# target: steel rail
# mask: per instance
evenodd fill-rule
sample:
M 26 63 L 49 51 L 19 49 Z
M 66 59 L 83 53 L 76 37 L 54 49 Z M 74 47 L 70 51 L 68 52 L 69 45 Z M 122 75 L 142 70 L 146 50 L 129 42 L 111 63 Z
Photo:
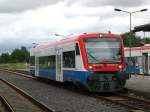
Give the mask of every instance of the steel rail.
M 31 78 L 36 80 L 38 78 L 28 75 L 27 75 L 23 73 L 13 71 L 8 69 L 4 69 L 0 68 L 0 70 L 5 71 L 9 73 L 14 73 L 14 74 L 22 76 L 27 78 Z
M 3 79 L 0 79 L 2 82 L 6 84 L 13 89 L 19 93 L 33 103 L 43 110 L 44 110 L 48 112 L 57 112 L 55 110 L 51 108 L 40 102 L 27 93 L 16 86 L 9 82 Z
M 138 98 L 125 95 L 121 94 L 116 94 L 108 96 L 92 95 L 96 98 L 102 99 L 116 104 L 118 104 L 126 107 L 132 112 L 136 111 L 145 112 L 150 112 L 150 101 L 148 100 L 146 100 Z
M 15 112 L 11 105 L 10 104 L 6 99 L 4 96 L 0 95 L 0 99 L 3 104 L 5 108 L 8 112 Z

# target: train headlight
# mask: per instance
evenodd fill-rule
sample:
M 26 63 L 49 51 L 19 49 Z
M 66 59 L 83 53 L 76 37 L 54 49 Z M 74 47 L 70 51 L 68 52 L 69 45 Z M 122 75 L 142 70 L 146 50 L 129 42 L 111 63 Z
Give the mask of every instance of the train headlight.
M 124 67 L 122 65 L 118 65 L 118 68 L 121 69 Z
M 89 66 L 89 69 L 92 69 L 92 66 Z
M 100 33 L 99 37 L 103 37 L 102 33 L 101 35 Z

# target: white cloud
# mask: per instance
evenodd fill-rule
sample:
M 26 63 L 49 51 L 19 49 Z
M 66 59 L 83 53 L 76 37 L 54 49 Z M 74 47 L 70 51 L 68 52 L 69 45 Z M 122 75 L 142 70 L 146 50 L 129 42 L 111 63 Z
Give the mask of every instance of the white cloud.
M 24 7 L 27 9 L 22 12 L 18 13 L 1 13 L 0 16 L 0 50 L 6 51 L 23 45 L 27 46 L 31 46 L 33 42 L 45 42 L 43 41 L 51 42 L 61 37 L 54 37 L 54 33 L 66 35 L 82 33 L 87 32 L 87 33 L 98 32 L 106 32 L 110 30 L 114 33 L 121 33 L 129 31 L 129 15 L 122 12 L 115 12 L 114 10 L 114 6 L 109 5 L 100 5 L 96 7 L 89 7 L 85 5 L 83 6 L 78 2 L 74 4 L 68 6 L 69 0 L 65 1 L 58 1 L 54 3 L 51 2 L 50 5 L 42 6 L 36 5 L 35 4 L 36 8 L 30 8 L 26 7 L 27 2 Z M 140 25 L 149 22 L 149 19 L 150 15 L 147 11 L 142 13 L 133 15 L 132 20 L 132 26 Z M 143 6 L 134 7 L 135 8 L 131 7 L 131 10 L 137 10 L 142 8 Z M 32 0 L 31 4 L 33 5 L 33 1 L 35 0 Z M 104 4 L 105 3 L 100 0 L 102 4 Z M 143 0 L 139 0 L 141 4 L 141 2 Z M 148 8 L 149 6 L 150 5 L 145 6 Z M 109 3 L 110 5 L 112 1 Z M 114 4 L 116 3 L 114 0 Z M 33 7 L 35 6 L 30 6 Z M 11 44 L 6 44 L 9 43 Z
M 37 8 L 46 6 L 51 4 L 55 4 L 61 1 L 64 1 L 62 0 L 12 0 L 14 1 L 10 0 L 0 0 L 0 12 L 8 13 L 15 12 L 19 12 L 24 11 L 30 9 L 35 9 Z
M 78 4 L 88 6 L 94 7 L 92 6 L 99 6 L 97 7 L 102 6 L 102 7 L 105 6 L 111 6 L 126 7 L 135 7 L 144 5 L 148 3 L 148 0 L 135 0 L 137 1 L 133 0 L 73 0 L 75 1 L 71 0 L 67 0 L 67 2 L 69 5 L 74 4 Z

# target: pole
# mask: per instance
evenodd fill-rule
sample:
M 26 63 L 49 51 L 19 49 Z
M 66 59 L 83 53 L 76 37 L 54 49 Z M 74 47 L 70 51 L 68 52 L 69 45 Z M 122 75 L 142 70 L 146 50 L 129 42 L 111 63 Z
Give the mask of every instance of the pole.
M 131 14 L 133 13 L 129 13 L 130 15 L 130 31 L 129 44 L 130 50 L 129 54 L 130 60 L 131 62 L 131 43 L 132 39 L 130 38 L 132 38 L 131 29 Z
M 131 24 L 132 26 L 131 21 L 131 17 L 132 13 L 129 13 L 130 17 L 129 20 L 130 18 L 129 23 L 130 21 L 129 25 L 130 24 L 129 32 L 130 30 L 129 35 L 129 62 L 131 63 L 132 62 L 131 51 L 131 43 L 132 39 L 130 38 L 132 38 L 131 29 Z M 131 79 L 131 72 L 129 76 Z
M 132 28 L 131 30 L 132 23 L 132 19 L 131 18 L 132 14 L 139 12 L 143 12 L 149 10 L 147 9 L 143 9 L 132 12 L 127 11 L 115 8 L 114 10 L 120 12 L 120 11 L 123 12 L 128 13 L 130 16 L 130 26 L 129 39 L 129 62 L 133 61 L 132 60 L 131 53 L 131 49 L 132 45 L 131 47 L 132 43 L 131 44 L 132 41 Z M 131 77 L 131 72 L 129 76 Z
M 145 30 L 144 33 L 144 43 L 143 48 L 146 42 L 145 38 L 146 40 L 145 35 Z M 143 64 L 143 80 L 144 78 L 144 69 L 146 68 Z M 145 62 L 143 58 L 144 63 L 145 65 Z M 149 63 L 147 66 L 149 67 Z M 145 60 L 146 60 L 146 59 L 145 58 Z M 145 69 L 145 71 L 146 71 L 146 70 Z

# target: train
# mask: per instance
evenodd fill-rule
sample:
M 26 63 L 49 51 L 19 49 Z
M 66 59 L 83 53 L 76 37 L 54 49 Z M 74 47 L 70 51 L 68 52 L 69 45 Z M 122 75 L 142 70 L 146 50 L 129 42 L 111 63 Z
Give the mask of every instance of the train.
M 150 75 L 150 44 L 145 44 L 144 46 L 136 47 L 129 48 L 125 48 L 125 56 L 126 68 L 126 72 L 132 74 L 141 74 Z
M 123 41 L 120 35 L 116 34 L 106 33 L 92 33 L 90 34 L 83 34 L 59 40 L 53 43 L 51 43 L 43 45 L 39 45 L 34 48 L 33 47 L 30 51 L 30 72 L 35 76 L 40 78 L 44 78 L 56 81 L 63 83 L 68 82 L 81 86 L 92 92 L 112 92 L 121 91 L 123 90 L 126 83 L 126 81 L 129 77 L 128 73 L 126 73 L 125 59 L 124 54 L 124 48 Z

